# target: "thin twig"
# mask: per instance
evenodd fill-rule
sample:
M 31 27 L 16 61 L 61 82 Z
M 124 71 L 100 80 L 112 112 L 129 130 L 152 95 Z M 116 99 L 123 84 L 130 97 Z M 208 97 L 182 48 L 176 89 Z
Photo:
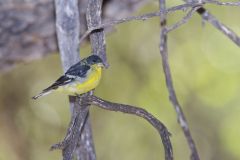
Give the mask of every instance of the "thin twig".
M 125 18 L 120 19 L 118 20 L 114 20 L 104 23 L 101 24 L 97 26 L 89 28 L 82 36 L 80 39 L 80 45 L 86 37 L 92 32 L 96 30 L 99 30 L 107 27 L 114 26 L 118 24 L 135 20 L 147 20 L 155 17 L 160 16 L 161 12 L 160 10 L 159 12 L 155 12 L 149 13 L 143 15 L 137 16 L 132 16 Z M 236 44 L 239 46 L 240 46 L 240 38 L 236 33 L 226 26 L 218 21 L 215 17 L 208 12 L 202 7 L 201 7 L 196 11 L 201 15 L 202 15 L 203 19 L 209 22 L 210 23 L 222 32 L 228 37 Z M 193 8 L 204 5 L 206 3 L 210 3 L 220 5 L 239 6 L 239 4 L 240 2 L 220 2 L 212 0 L 205 0 L 197 2 L 192 3 L 188 3 L 181 5 L 175 6 L 165 10 L 166 13 L 171 13 L 180 10 L 185 10 L 192 7 Z M 204 16 L 203 14 L 204 12 L 205 14 Z M 184 0 L 185 2 L 187 1 L 185 0 Z
M 240 6 L 240 2 L 221 2 L 214 0 L 203 0 L 204 3 L 214 4 L 218 5 L 231 6 Z
M 200 6 L 196 7 L 194 7 L 185 15 L 187 16 L 185 16 L 179 21 L 174 24 L 175 25 L 169 26 L 167 28 L 167 32 L 170 32 L 178 28 L 182 25 L 189 21 L 189 20 L 198 8 L 200 8 Z
M 194 160 L 198 160 L 200 159 L 198 153 L 193 139 L 190 132 L 185 116 L 178 101 L 173 85 L 171 73 L 170 68 L 168 61 L 168 53 L 167 42 L 167 38 L 166 15 L 167 17 L 165 10 L 166 12 L 166 4 L 165 0 L 159 0 L 160 10 L 162 14 L 160 16 L 161 33 L 160 34 L 160 53 L 162 57 L 162 63 L 165 76 L 166 83 L 169 94 L 169 98 L 173 106 L 176 111 L 178 117 L 178 121 L 184 133 L 185 137 L 187 140 L 189 147 L 191 151 L 191 159 Z
M 197 10 L 198 14 L 202 16 L 203 20 L 204 20 L 208 22 L 214 26 L 215 28 L 219 30 L 230 39 L 237 45 L 240 47 L 240 37 L 232 30 L 223 24 L 215 17 L 208 11 L 204 8 L 202 7 Z
M 145 14 L 144 15 L 136 16 L 129 16 L 131 17 L 124 18 L 117 20 L 111 20 L 111 21 L 100 24 L 94 27 L 89 27 L 89 29 L 81 36 L 80 41 L 80 45 L 86 37 L 91 33 L 94 31 L 102 29 L 108 27 L 114 26 L 118 24 L 135 20 L 148 20 L 148 19 L 160 16 L 161 12 L 159 10 L 158 12 L 154 12 Z M 199 3 L 194 3 L 188 4 L 187 2 L 186 4 L 175 6 L 170 8 L 166 10 L 166 13 L 172 13 L 176 11 L 183 10 L 185 10 L 192 7 L 196 7 L 202 4 L 203 3 L 197 4 Z
M 170 134 L 165 126 L 165 125 L 152 115 L 145 110 L 141 108 L 136 107 L 129 105 L 122 104 L 110 102 L 102 99 L 98 97 L 94 96 L 87 96 L 85 100 L 86 102 L 90 104 L 95 105 L 106 110 L 124 112 L 122 113 L 132 114 L 143 118 L 148 121 L 151 125 L 157 129 L 161 137 L 164 148 L 165 154 L 165 160 L 173 160 L 173 154 L 172 147 L 170 139 Z
M 203 19 L 204 20 L 208 22 L 214 26 L 215 28 L 219 30 L 226 36 L 231 40 L 237 45 L 240 47 L 240 37 L 232 30 L 223 24 L 214 16 L 208 11 L 203 7 L 200 7 L 197 11 L 199 15 L 201 15 Z M 213 0 L 209 0 L 209 1 L 210 1 L 216 4 L 216 2 L 219 2 L 217 1 Z M 221 3 L 223 4 L 228 2 L 221 2 L 217 3 L 220 5 Z M 184 2 L 188 2 L 188 0 L 183 0 Z M 203 1 L 202 1 L 203 3 L 205 2 Z M 208 2 L 208 4 L 209 3 L 211 2 Z M 207 2 L 208 0 L 206 0 Z

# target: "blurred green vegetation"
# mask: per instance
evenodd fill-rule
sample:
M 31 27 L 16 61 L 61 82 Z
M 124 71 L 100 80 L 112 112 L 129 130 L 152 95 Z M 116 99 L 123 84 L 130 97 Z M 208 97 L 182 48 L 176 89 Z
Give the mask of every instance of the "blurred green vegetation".
M 185 113 L 202 159 L 207 160 L 235 160 L 240 159 L 240 123 L 240 52 L 238 47 L 222 34 L 210 25 L 201 23 L 201 19 L 197 14 L 188 23 L 169 35 L 169 58 L 176 92 Z M 60 94 L 53 94 L 34 101 L 30 98 L 52 82 L 62 73 L 59 55 L 55 54 L 29 64 L 22 64 L 10 72 L 0 75 L 0 88 L 1 92 L 0 99 L 0 160 L 27 160 L 60 159 L 61 151 L 50 152 L 48 147 L 64 138 L 69 120 L 69 108 L 67 96 Z M 178 160 L 184 160 L 189 159 L 189 150 L 181 130 L 177 122 L 175 112 L 169 101 L 162 69 L 159 51 L 159 17 L 146 21 L 131 22 L 119 25 L 107 38 L 107 52 L 110 68 L 105 71 L 101 82 L 95 93 L 106 100 L 139 106 L 143 107 L 156 116 L 166 125 L 172 134 L 171 138 L 174 149 L 174 157 Z M 106 111 L 92 106 L 91 111 L 91 119 L 97 156 L 99 160 L 144 160 L 148 159 L 155 160 L 163 159 L 164 155 L 161 141 L 156 131 L 146 122 L 140 118 L 124 114 Z M 240 35 L 240 24 L 237 20 L 240 15 L 239 7 L 224 7 L 209 5 L 212 13 Z M 181 11 L 174 14 L 169 15 L 169 24 L 173 24 L 186 13 Z M 136 14 L 153 11 L 158 9 L 157 3 L 151 3 Z M 81 56 L 85 57 L 90 51 L 90 46 L 86 46 L 81 49 Z

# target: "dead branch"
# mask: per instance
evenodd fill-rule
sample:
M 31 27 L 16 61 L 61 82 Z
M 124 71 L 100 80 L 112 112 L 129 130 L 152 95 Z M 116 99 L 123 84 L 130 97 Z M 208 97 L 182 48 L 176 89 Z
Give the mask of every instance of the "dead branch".
M 110 102 L 89 94 L 85 94 L 78 97 L 79 102 L 77 102 L 79 106 L 83 106 L 82 108 L 78 107 L 78 112 L 77 110 L 76 114 L 80 114 L 82 112 L 79 110 L 83 110 L 87 111 L 89 108 L 88 109 L 89 104 L 94 105 L 101 108 L 106 110 L 120 112 L 130 114 L 144 118 L 146 120 L 158 131 L 161 138 L 165 153 L 165 159 L 168 160 L 173 160 L 173 156 L 172 145 L 170 139 L 170 134 L 165 125 L 152 115 L 145 110 L 141 108 L 129 105 L 117 103 Z M 57 149 L 61 149 L 65 148 L 76 140 L 74 136 L 75 133 L 71 132 L 73 133 L 68 132 L 68 133 L 64 140 L 61 142 L 52 146 L 51 150 Z M 84 124 L 82 123 L 78 125 L 79 124 L 75 124 L 79 122 L 76 117 L 72 122 L 69 128 L 71 130 L 76 127 L 78 126 L 82 126 Z M 82 129 L 82 127 L 79 128 Z
M 80 45 L 86 37 L 91 33 L 94 31 L 102 29 L 113 26 L 123 23 L 128 22 L 135 20 L 140 20 L 144 21 L 149 19 L 152 18 L 160 16 L 161 12 L 162 11 L 158 11 L 158 12 L 147 13 L 147 14 L 136 16 L 131 16 L 126 18 L 122 18 L 118 20 L 113 20 L 103 23 L 100 24 L 94 27 L 91 27 L 81 36 L 80 41 Z M 166 9 L 166 13 L 172 13 L 181 10 L 185 10 L 192 7 L 192 8 L 196 8 L 202 4 L 202 3 L 188 3 L 181 5 L 172 7 L 168 9 Z
M 203 3 L 215 4 L 216 5 L 230 6 L 238 6 L 239 7 L 240 6 L 240 2 L 220 2 L 216 0 L 203 0 Z
M 86 102 L 91 103 L 89 104 L 95 105 L 103 109 L 113 111 L 118 111 L 124 113 L 135 115 L 143 118 L 149 122 L 159 133 L 162 140 L 162 143 L 164 147 L 165 155 L 165 160 L 173 160 L 173 154 L 171 142 L 169 137 L 170 135 L 170 134 L 167 129 L 162 122 L 161 122 L 156 118 L 145 110 L 141 108 L 128 105 L 110 102 L 107 101 L 99 98 L 95 96 L 90 96 L 86 97 Z
M 159 0 L 160 8 L 159 12 L 155 12 L 142 15 L 129 17 L 102 23 L 101 18 L 102 7 L 101 0 L 89 0 L 87 4 L 87 8 L 85 12 L 87 19 L 87 23 L 88 29 L 80 40 L 81 43 L 89 34 L 92 47 L 92 53 L 99 55 L 103 59 L 106 66 L 108 66 L 106 52 L 104 28 L 126 22 L 137 20 L 146 20 L 153 17 L 160 16 L 161 33 L 160 34 L 160 53 L 162 57 L 162 63 L 165 76 L 166 84 L 169 94 L 169 98 L 177 114 L 178 121 L 182 129 L 191 151 L 191 159 L 196 160 L 200 159 L 186 119 L 181 106 L 176 95 L 173 83 L 170 67 L 168 60 L 168 52 L 167 35 L 169 32 L 178 28 L 187 22 L 192 16 L 195 11 L 199 13 L 205 21 L 207 21 L 233 41 L 236 45 L 240 46 L 240 37 L 229 28 L 223 24 L 203 7 L 204 4 L 211 4 L 227 6 L 240 6 L 240 2 L 220 2 L 213 0 L 204 0 L 196 2 L 191 2 L 181 5 L 172 7 L 168 9 L 166 7 L 165 0 Z M 93 104 L 107 110 L 118 111 L 125 113 L 132 114 L 142 117 L 157 129 L 161 137 L 165 152 L 165 159 L 169 160 L 173 159 L 172 147 L 169 137 L 169 133 L 164 125 L 158 120 L 145 110 L 143 109 L 128 105 L 114 103 L 106 101 L 97 97 L 93 96 L 93 92 L 89 93 L 79 97 L 70 97 L 70 102 L 72 109 L 72 116 L 67 133 L 63 141 L 51 147 L 51 149 L 62 149 L 63 157 L 64 160 L 71 160 L 75 151 L 78 160 L 94 160 L 96 159 L 89 120 L 89 104 Z M 80 28 L 77 0 L 70 1 L 62 0 L 55 0 L 56 14 L 56 21 L 58 41 L 64 72 L 73 64 L 79 60 L 79 35 Z M 167 14 L 180 10 L 185 10 L 191 8 L 191 10 L 179 21 L 171 26 L 167 26 Z M 14 24 L 9 31 L 18 34 L 31 27 L 24 22 L 19 28 L 14 28 Z M 0 27 L 5 29 L 10 26 L 1 24 Z M 0 48 L 3 42 L 0 38 Z
M 41 59 L 47 55 L 54 53 L 57 53 L 57 45 L 54 15 L 54 0 L 7 0 L 5 1 L 0 1 L 0 19 L 2 23 L 0 23 L 0 72 L 6 72 L 17 66 L 17 64 L 26 63 L 30 62 L 34 60 Z M 107 20 L 115 18 L 120 18 L 125 17 L 129 15 L 146 4 L 149 0 L 120 0 L 107 0 L 109 1 L 104 1 L 102 10 L 103 14 L 103 20 Z M 88 0 L 78 0 L 79 4 L 80 12 L 80 18 L 82 23 L 80 29 L 83 34 L 87 27 L 85 17 Z
M 167 28 L 167 32 L 170 32 L 178 28 L 189 21 L 194 13 L 195 13 L 196 10 L 200 8 L 200 6 L 195 6 L 197 7 L 193 7 L 186 15 L 187 16 L 185 16 L 179 21 L 174 24 L 175 25 L 169 26 Z
M 92 49 L 92 53 L 95 54 L 99 55 L 102 59 L 106 67 L 108 65 L 106 53 L 106 49 L 105 34 L 103 29 L 101 30 L 95 30 L 95 32 L 90 35 L 90 40 Z M 86 13 L 87 23 L 88 29 L 91 28 L 93 28 L 101 24 L 102 22 L 101 18 L 102 14 L 102 7 L 101 0 L 96 0 L 98 1 L 93 0 L 89 0 Z
M 240 47 L 240 37 L 232 30 L 228 27 L 222 23 L 214 16 L 208 11 L 204 8 L 202 7 L 197 10 L 198 14 L 202 16 L 203 20 L 207 21 L 208 22 L 213 25 L 216 29 L 220 31 L 231 40 L 238 46 Z
M 198 153 L 193 139 L 190 132 L 185 116 L 178 101 L 174 88 L 169 64 L 168 59 L 167 37 L 167 23 L 166 4 L 165 0 L 159 0 L 160 10 L 160 11 L 162 14 L 160 16 L 160 24 L 161 28 L 160 37 L 160 53 L 162 57 L 162 64 L 165 76 L 166 83 L 169 95 L 169 98 L 176 112 L 178 117 L 178 121 L 184 133 L 185 137 L 187 140 L 189 147 L 191 151 L 191 159 L 194 160 L 198 160 L 200 159 Z
M 79 53 L 79 39 L 80 25 L 79 18 L 78 1 L 76 0 L 69 1 L 61 0 L 55 0 L 56 16 L 56 26 L 57 32 L 58 44 L 60 51 L 61 59 L 64 71 L 65 72 L 70 66 L 74 64 L 80 60 Z M 93 147 L 89 145 L 82 147 L 83 148 L 77 148 L 78 140 L 81 145 L 87 144 L 84 142 L 81 143 L 82 139 L 80 138 L 82 133 L 86 132 L 83 127 L 88 117 L 88 107 L 82 106 L 77 103 L 79 98 L 74 97 L 70 97 L 70 107 L 72 112 L 70 125 L 69 126 L 68 131 L 64 139 L 64 141 L 52 147 L 52 149 L 57 148 L 61 148 L 62 150 L 63 160 L 71 160 L 76 149 L 78 154 L 89 156 L 87 155 L 92 153 L 95 158 L 95 152 L 86 152 L 80 149 L 85 148 Z M 83 139 L 86 141 L 93 141 L 88 139 Z M 90 132 L 86 134 L 91 134 Z M 94 151 L 94 149 L 91 150 Z

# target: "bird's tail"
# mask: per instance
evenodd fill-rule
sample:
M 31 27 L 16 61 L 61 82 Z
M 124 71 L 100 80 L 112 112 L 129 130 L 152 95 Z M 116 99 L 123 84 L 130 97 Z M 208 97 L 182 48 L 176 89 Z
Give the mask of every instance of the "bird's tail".
M 39 98 L 40 97 L 50 94 L 52 91 L 53 90 L 46 90 L 48 91 L 43 90 L 42 92 L 37 95 L 31 98 L 35 100 Z

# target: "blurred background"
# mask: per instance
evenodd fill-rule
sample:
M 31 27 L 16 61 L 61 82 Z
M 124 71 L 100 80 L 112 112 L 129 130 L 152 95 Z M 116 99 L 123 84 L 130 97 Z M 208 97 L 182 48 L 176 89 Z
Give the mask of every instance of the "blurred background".
M 179 100 L 182 105 L 201 158 L 205 160 L 240 160 L 240 124 L 240 49 L 221 33 L 207 23 L 205 24 L 196 13 L 187 24 L 169 34 L 169 57 L 174 84 Z M 37 60 L 22 64 L 7 72 L 2 72 L 0 76 L 0 160 L 27 160 L 60 159 L 61 151 L 48 151 L 51 145 L 63 139 L 70 119 L 68 99 L 66 95 L 58 94 L 52 94 L 35 101 L 30 98 L 53 82 L 62 72 L 59 54 L 54 53 Z M 181 129 L 178 124 L 175 112 L 169 101 L 164 78 L 159 50 L 159 18 L 154 18 L 150 20 L 125 23 L 116 27 L 112 32 L 107 34 L 107 51 L 108 61 L 110 65 L 109 69 L 105 70 L 100 84 L 95 93 L 98 96 L 110 101 L 139 106 L 147 110 L 164 123 L 172 134 L 171 138 L 174 150 L 174 157 L 178 160 L 184 160 L 189 159 L 189 150 Z M 160 138 L 156 130 L 143 119 L 130 115 L 103 110 L 92 106 L 90 113 L 96 152 L 98 160 L 144 160 L 148 159 L 155 160 L 163 159 L 164 153 Z M 240 10 L 236 7 L 227 7 L 210 5 L 206 7 L 220 20 L 240 35 L 240 22 L 236 20 L 240 15 Z M 158 10 L 158 3 L 155 1 L 146 5 L 133 14 L 137 15 Z M 169 24 L 172 24 L 180 19 L 186 12 L 180 11 L 168 16 Z M 86 44 L 81 49 L 81 58 L 90 54 L 90 46 Z

